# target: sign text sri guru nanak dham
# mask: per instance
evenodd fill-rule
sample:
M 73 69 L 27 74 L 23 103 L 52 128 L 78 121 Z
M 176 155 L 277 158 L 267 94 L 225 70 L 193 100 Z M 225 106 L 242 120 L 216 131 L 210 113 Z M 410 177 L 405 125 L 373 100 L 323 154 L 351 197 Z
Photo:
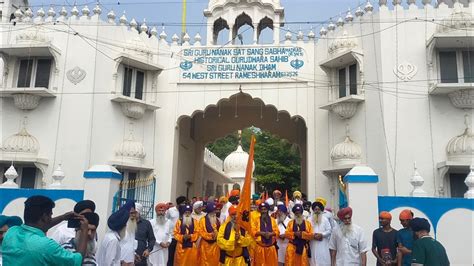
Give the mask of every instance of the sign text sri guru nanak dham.
M 183 81 L 208 80 L 246 80 L 261 79 L 297 78 L 300 70 L 304 65 L 303 49 L 300 47 L 258 47 L 250 48 L 226 47 L 204 48 L 194 48 L 184 49 L 181 54 L 182 59 L 180 63 L 181 75 L 180 79 Z

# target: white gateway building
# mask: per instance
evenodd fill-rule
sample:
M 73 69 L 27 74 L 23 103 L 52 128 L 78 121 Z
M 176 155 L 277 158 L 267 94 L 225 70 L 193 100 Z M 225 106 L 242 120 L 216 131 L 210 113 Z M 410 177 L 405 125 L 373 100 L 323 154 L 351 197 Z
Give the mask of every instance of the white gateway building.
M 44 188 L 52 185 L 75 189 L 85 189 L 83 173 L 94 165 L 111 165 L 122 173 L 121 189 L 142 185 L 155 179 L 154 201 L 168 201 L 181 194 L 201 196 L 226 193 L 225 185 L 234 182 L 224 171 L 223 162 L 205 148 L 208 143 L 245 127 L 254 126 L 273 133 L 297 145 L 301 155 L 301 187 L 311 200 L 318 196 L 328 197 L 331 207 L 338 204 L 338 179 L 356 165 L 368 165 L 380 175 L 379 190 L 382 195 L 405 196 L 413 193 L 412 181 L 417 193 L 442 197 L 461 197 L 466 190 L 464 181 L 474 160 L 474 136 L 472 130 L 474 99 L 474 1 L 402 1 L 367 3 L 322 26 L 317 34 L 311 30 L 292 32 L 285 25 L 284 9 L 279 0 L 211 0 L 204 12 L 207 22 L 207 37 L 172 34 L 111 12 L 104 14 L 100 6 L 31 10 L 25 1 L 2 1 L 2 19 L 0 33 L 1 78 L 0 125 L 0 176 L 13 164 L 18 174 L 14 182 L 23 188 Z M 238 30 L 246 24 L 253 32 L 252 39 L 243 45 Z M 273 43 L 261 44 L 261 31 L 273 30 Z M 235 174 L 246 164 L 235 160 L 227 165 Z M 224 45 L 217 44 L 217 39 L 228 39 Z

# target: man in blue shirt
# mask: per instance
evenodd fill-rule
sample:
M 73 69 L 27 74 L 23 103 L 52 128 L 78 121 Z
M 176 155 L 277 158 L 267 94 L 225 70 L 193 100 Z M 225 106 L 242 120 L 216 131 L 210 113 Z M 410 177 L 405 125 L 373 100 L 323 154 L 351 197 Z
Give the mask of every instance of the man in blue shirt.
M 406 209 L 400 213 L 399 218 L 400 222 L 404 229 L 399 230 L 397 236 L 397 241 L 399 253 L 398 255 L 402 257 L 400 265 L 406 266 L 410 266 L 412 262 L 412 254 L 411 256 L 413 245 L 414 239 L 414 235 L 412 230 L 409 225 L 414 216 L 412 210 Z
M 68 265 L 81 266 L 87 245 L 88 221 L 83 217 L 72 212 L 53 218 L 52 217 L 52 210 L 56 204 L 50 198 L 43 196 L 32 196 L 25 201 L 24 220 L 26 224 L 14 227 L 9 230 L 4 238 L 4 243 L 2 247 L 3 253 L 3 261 L 4 265 L 17 265 L 40 266 L 46 265 L 50 266 L 59 265 Z M 46 232 L 55 225 L 64 220 L 73 219 L 80 219 L 81 239 L 77 246 L 77 253 L 72 253 L 64 249 L 57 243 L 46 236 Z

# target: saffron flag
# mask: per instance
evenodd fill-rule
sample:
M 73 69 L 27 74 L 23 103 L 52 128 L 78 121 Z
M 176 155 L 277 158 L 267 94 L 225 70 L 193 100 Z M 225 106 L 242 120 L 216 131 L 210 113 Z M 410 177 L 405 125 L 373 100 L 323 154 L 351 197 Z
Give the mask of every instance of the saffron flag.
M 288 209 L 289 205 L 289 200 L 287 190 L 285 190 L 285 205 Z
M 254 146 L 256 142 L 255 138 L 252 134 L 250 144 L 249 155 L 247 164 L 246 169 L 246 173 L 243 187 L 240 196 L 240 200 L 239 204 L 237 208 L 238 212 L 237 213 L 237 223 L 242 227 L 249 233 L 251 228 L 250 225 L 250 219 L 249 214 L 250 216 L 251 196 L 251 181 L 253 169 L 254 150 Z

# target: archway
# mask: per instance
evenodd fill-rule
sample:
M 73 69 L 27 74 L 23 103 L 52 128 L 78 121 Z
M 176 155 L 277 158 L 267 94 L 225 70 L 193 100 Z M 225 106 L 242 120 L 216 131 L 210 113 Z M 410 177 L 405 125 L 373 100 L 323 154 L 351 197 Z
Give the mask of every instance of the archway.
M 251 17 L 244 12 L 238 16 L 235 20 L 234 26 L 232 31 L 233 33 L 233 37 L 234 43 L 239 44 L 252 44 L 256 41 L 253 36 L 255 35 L 254 32 L 255 30 L 252 21 Z
M 257 40 L 258 44 L 270 44 L 276 42 L 280 41 L 278 40 L 273 40 L 274 35 L 273 32 L 274 29 L 273 20 L 267 17 L 264 17 L 259 23 L 257 29 Z
M 213 28 L 213 44 L 226 44 L 228 41 L 228 36 L 230 28 L 226 20 L 222 18 L 218 18 L 214 23 Z
M 173 180 L 176 190 L 175 195 L 196 195 L 200 196 L 204 194 L 206 184 L 203 181 L 203 165 L 204 151 L 207 144 L 238 130 L 252 126 L 256 127 L 276 135 L 290 143 L 297 145 L 301 158 L 301 185 L 302 191 L 307 192 L 307 131 L 306 124 L 303 118 L 298 116 L 292 116 L 286 111 L 277 109 L 272 105 L 265 104 L 261 99 L 253 98 L 248 94 L 240 92 L 231 96 L 230 98 L 222 99 L 215 105 L 209 105 L 203 110 L 195 111 L 192 115 L 180 117 L 177 122 L 178 127 L 177 136 L 178 145 L 176 145 L 175 152 L 177 163 L 174 176 L 177 177 Z

